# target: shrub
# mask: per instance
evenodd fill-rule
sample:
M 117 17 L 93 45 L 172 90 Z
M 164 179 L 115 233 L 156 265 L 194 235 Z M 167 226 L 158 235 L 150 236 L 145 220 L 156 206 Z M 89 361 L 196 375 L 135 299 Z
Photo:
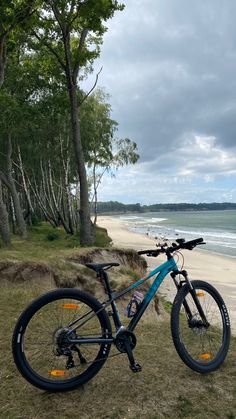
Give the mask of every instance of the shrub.
M 59 239 L 59 234 L 55 232 L 51 232 L 47 234 L 47 240 L 52 241 Z

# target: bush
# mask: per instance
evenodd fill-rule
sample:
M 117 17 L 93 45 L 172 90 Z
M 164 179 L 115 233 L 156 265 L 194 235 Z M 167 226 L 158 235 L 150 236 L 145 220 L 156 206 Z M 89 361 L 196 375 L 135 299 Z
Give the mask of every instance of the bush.
M 48 232 L 47 239 L 47 240 L 52 241 L 59 239 L 59 234 L 55 232 L 50 232 L 49 234 Z

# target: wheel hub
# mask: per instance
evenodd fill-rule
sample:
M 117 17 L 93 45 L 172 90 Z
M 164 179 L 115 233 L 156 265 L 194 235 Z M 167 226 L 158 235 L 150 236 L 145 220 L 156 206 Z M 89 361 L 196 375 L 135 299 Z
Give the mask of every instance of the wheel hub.
M 196 315 L 190 320 L 189 321 L 189 326 L 193 331 L 196 335 L 204 335 L 209 327 L 211 325 L 207 324 L 207 325 L 203 323 L 203 321 L 198 317 L 200 316 Z
M 68 342 L 68 339 L 67 334 L 69 331 L 69 329 L 67 328 L 60 328 L 55 330 L 53 337 L 54 348 L 54 352 L 57 356 L 64 355 L 68 356 L 71 352 L 70 346 L 70 342 Z M 70 336 L 73 338 L 77 337 L 75 332 Z

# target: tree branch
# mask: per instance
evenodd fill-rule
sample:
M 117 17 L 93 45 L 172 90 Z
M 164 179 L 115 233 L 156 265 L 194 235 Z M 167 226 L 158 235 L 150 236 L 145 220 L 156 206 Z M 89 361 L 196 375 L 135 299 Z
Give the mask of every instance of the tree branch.
M 77 59 L 74 66 L 73 72 L 73 76 L 74 80 L 76 80 L 79 72 L 80 66 L 80 55 L 82 51 L 85 41 L 86 38 L 88 33 L 88 29 L 84 28 L 82 31 L 80 38 L 79 44 L 77 50 Z
M 50 52 L 56 57 L 59 63 L 65 72 L 66 70 L 66 66 L 64 62 L 62 60 L 59 55 L 55 50 L 47 41 L 43 39 L 33 30 L 32 33 L 38 40 L 39 42 L 43 43 L 43 45 L 47 47 Z
M 82 3 L 78 3 L 77 5 L 77 9 L 75 14 L 73 18 L 72 19 L 71 18 L 73 14 L 75 3 L 75 1 L 72 1 L 72 2 L 69 14 L 69 18 L 70 20 L 68 24 L 70 28 L 71 27 L 75 20 L 79 17 L 79 13 L 82 6 L 88 2 L 88 0 Z
M 101 68 L 97 74 L 96 73 L 96 77 L 95 82 L 93 86 L 89 91 L 84 97 L 78 105 L 80 107 L 87 98 L 92 92 L 95 88 L 97 84 L 99 76 L 102 71 L 103 67 L 101 67 Z
M 60 12 L 59 11 L 58 6 L 57 8 L 55 0 L 53 0 L 48 3 L 50 4 L 53 11 L 55 17 L 59 25 L 63 35 L 64 35 L 65 31 L 65 23 L 63 24 L 62 20 L 62 16 Z

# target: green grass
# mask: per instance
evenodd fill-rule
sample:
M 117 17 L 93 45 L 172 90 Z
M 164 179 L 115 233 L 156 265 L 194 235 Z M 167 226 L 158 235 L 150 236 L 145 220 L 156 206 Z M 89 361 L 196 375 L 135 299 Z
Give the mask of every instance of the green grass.
M 8 249 L 0 248 L 1 256 L 1 260 L 8 259 L 12 259 L 20 261 L 41 261 L 53 257 L 59 253 L 57 252 L 67 252 L 72 249 L 80 249 L 80 238 L 79 233 L 75 235 L 67 235 L 62 227 L 54 228 L 48 223 L 43 222 L 38 225 L 28 228 L 28 239 L 24 241 L 16 236 L 12 236 L 12 248 Z M 108 247 L 112 240 L 108 237 L 106 229 L 96 227 L 96 240 L 94 246 L 97 247 Z M 51 240 L 52 236 L 56 239 Z
M 163 297 L 161 297 L 161 301 L 164 308 L 167 313 L 170 314 L 172 309 L 173 304 L 169 301 L 168 301 Z
M 184 365 L 175 351 L 170 334 L 169 321 L 159 321 L 146 322 L 139 325 L 136 333 L 138 341 L 135 351 L 136 360 L 143 366 L 143 372 L 134 375 L 129 369 L 127 358 L 123 355 L 109 359 L 98 375 L 81 388 L 69 393 L 51 394 L 38 390 L 26 382 L 19 374 L 13 362 L 11 351 L 11 340 L 13 328 L 20 313 L 27 304 L 37 295 L 50 288 L 50 283 L 39 284 L 36 288 L 34 282 L 30 283 L 12 284 L 0 281 L 0 341 L 1 355 L 0 380 L 1 384 L 0 401 L 0 418 L 9 419 L 41 418 L 46 419 L 52 418 L 107 419 L 143 418 L 154 419 L 164 418 L 215 419 L 236 419 L 236 339 L 232 338 L 231 349 L 226 361 L 218 371 L 208 375 L 198 375 Z

